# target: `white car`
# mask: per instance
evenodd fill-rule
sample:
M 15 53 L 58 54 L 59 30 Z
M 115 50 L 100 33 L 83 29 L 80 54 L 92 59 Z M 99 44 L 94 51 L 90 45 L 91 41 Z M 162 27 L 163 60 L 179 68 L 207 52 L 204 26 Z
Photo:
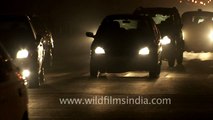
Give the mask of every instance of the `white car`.
M 18 69 L 12 62 L 10 58 L 5 51 L 1 45 L 0 43 L 0 120 L 28 120 L 28 103 L 27 90 L 25 85 L 24 84 L 24 80 Z

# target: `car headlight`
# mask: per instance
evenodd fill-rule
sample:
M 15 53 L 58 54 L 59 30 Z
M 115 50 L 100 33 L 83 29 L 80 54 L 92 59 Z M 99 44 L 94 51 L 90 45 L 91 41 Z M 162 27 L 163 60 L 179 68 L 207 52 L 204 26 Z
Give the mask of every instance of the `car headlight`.
M 138 54 L 141 55 L 148 55 L 150 51 L 148 47 L 143 47 L 145 48 L 140 49 Z
M 28 78 L 30 75 L 31 74 L 29 70 L 27 69 L 26 69 L 22 71 L 22 75 L 24 79 Z
M 164 36 L 160 41 L 162 45 L 166 45 L 171 43 L 171 40 L 168 36 Z
M 211 30 L 209 34 L 209 38 L 213 43 L 213 30 Z
M 105 50 L 101 47 L 96 47 L 95 52 L 97 54 L 105 54 Z
M 20 59 L 27 58 L 29 54 L 29 51 L 26 49 L 22 49 L 18 51 L 16 55 L 16 58 Z

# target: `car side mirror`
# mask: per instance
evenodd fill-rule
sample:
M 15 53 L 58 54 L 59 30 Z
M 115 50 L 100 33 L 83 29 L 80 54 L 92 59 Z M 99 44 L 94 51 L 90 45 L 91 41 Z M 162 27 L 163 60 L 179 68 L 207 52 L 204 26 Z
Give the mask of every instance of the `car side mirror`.
M 95 35 L 91 32 L 86 32 L 86 36 L 89 37 L 95 38 L 94 37 Z

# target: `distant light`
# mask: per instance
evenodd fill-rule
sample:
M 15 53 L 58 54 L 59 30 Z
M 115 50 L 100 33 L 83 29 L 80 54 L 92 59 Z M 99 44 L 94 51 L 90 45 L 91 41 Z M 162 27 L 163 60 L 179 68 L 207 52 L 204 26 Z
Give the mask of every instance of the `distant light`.
M 179 0 L 180 3 L 185 3 L 189 4 L 192 3 L 197 4 L 204 5 L 204 6 L 212 2 L 211 1 L 211 0 L 206 1 L 208 0 L 203 1 L 205 0 Z
M 184 52 L 183 56 L 185 60 L 189 60 L 198 59 L 202 61 L 211 60 L 213 60 L 213 53 L 209 52 L 198 53 L 188 52 Z

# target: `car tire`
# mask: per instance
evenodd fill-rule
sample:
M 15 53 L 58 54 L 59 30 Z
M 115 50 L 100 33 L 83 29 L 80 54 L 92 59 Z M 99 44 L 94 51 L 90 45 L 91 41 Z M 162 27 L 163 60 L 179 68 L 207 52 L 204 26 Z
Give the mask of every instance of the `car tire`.
M 176 56 L 173 55 L 169 56 L 168 61 L 169 68 L 170 67 L 174 67 L 175 63 L 175 57 Z
M 99 71 L 98 70 L 96 67 L 91 67 L 90 70 L 90 77 L 93 78 L 98 78 Z
M 25 112 L 22 118 L 22 120 L 29 120 L 28 112 Z
M 157 64 L 156 66 L 150 69 L 149 74 L 150 79 L 151 78 L 155 78 L 159 77 L 161 70 L 161 64 Z
M 91 61 L 90 66 L 90 77 L 93 78 L 98 78 L 99 74 L 99 70 L 97 65 L 94 65 L 93 61 Z
M 178 65 L 182 65 L 183 59 L 183 52 L 182 51 L 178 53 L 177 58 L 177 63 Z

